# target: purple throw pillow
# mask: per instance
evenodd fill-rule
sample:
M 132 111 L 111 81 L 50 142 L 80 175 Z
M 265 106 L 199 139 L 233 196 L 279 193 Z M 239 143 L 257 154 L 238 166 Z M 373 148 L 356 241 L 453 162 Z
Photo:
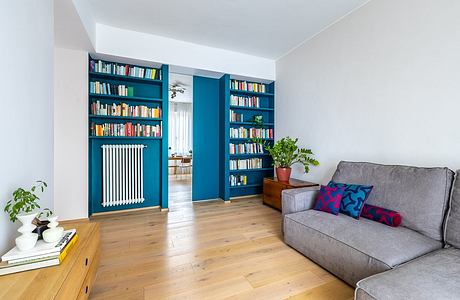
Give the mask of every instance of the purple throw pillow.
M 314 209 L 317 210 L 330 213 L 336 215 L 339 213 L 340 208 L 340 204 L 344 193 L 345 187 L 341 186 L 342 187 L 330 187 L 321 185 L 321 188 L 317 195 L 315 204 Z

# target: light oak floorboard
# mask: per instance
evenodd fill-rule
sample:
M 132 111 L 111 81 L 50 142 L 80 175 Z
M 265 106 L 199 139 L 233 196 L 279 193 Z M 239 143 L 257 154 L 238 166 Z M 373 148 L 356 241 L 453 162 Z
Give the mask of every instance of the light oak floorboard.
M 236 200 L 226 204 L 221 201 L 187 204 L 187 200 L 179 202 L 170 208 L 170 212 L 146 211 L 99 217 L 93 220 L 101 223 L 101 262 L 90 299 L 288 299 L 353 299 L 353 289 L 302 255 L 283 243 L 280 227 L 281 216 L 279 212 L 263 205 L 261 196 L 251 198 Z M 178 188 L 175 197 L 179 198 L 187 193 Z

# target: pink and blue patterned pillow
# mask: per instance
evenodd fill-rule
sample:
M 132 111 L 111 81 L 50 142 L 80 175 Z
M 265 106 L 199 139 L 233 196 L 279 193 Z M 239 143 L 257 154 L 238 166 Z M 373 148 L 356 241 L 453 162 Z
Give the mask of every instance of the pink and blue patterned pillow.
M 365 204 L 361 213 L 362 217 L 393 227 L 397 227 L 401 224 L 402 220 L 401 216 L 398 212 L 383 208 L 376 206 Z
M 327 185 L 330 187 L 344 187 L 344 192 L 340 206 L 339 212 L 359 220 L 364 204 L 373 188 L 373 186 L 369 186 L 353 184 L 336 183 L 332 181 Z
M 323 186 L 322 184 L 320 190 L 317 195 L 315 204 L 314 209 L 317 210 L 330 213 L 336 215 L 339 213 L 341 200 L 344 193 L 345 187 L 335 187 Z

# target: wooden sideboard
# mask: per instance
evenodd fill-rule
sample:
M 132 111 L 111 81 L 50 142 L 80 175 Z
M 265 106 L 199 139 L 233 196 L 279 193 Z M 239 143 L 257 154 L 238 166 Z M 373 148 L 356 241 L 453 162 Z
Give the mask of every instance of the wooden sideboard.
M 78 236 L 78 240 L 62 263 L 58 266 L 50 267 L 18 273 L 0 276 L 0 299 L 31 299 L 35 300 L 64 299 L 87 299 L 91 291 L 92 285 L 96 276 L 100 254 L 100 236 L 99 223 L 66 223 L 63 228 L 67 229 L 76 228 Z
M 263 203 L 279 210 L 282 210 L 282 200 L 281 202 L 282 191 L 286 189 L 309 187 L 320 186 L 316 183 L 314 183 L 291 178 L 288 182 L 283 182 L 279 181 L 276 177 L 268 177 L 264 178 L 263 189 Z

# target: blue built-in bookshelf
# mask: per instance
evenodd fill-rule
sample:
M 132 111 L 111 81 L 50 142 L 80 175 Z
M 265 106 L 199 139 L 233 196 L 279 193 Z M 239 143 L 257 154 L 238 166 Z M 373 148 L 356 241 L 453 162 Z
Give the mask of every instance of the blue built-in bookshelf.
M 95 56 L 89 56 L 89 101 L 88 105 L 89 133 L 89 214 L 119 210 L 157 206 L 168 208 L 168 176 L 167 172 L 168 154 L 168 66 L 157 64 L 147 64 L 143 66 L 99 59 Z M 122 147 L 109 157 L 106 151 L 110 148 L 116 148 L 116 145 L 127 145 L 131 147 Z M 139 194 L 139 190 L 143 190 L 143 202 L 137 201 Z M 133 145 L 142 145 L 141 150 L 133 150 Z M 109 174 L 118 174 L 119 178 L 111 179 Z M 122 201 L 125 199 L 136 199 L 133 201 Z M 110 182 L 118 183 L 114 187 Z M 117 193 L 122 196 L 115 197 Z
M 233 197 L 248 196 L 262 193 L 263 178 L 273 176 L 272 160 L 264 148 L 256 145 L 263 144 L 273 144 L 274 130 L 274 82 L 243 80 L 236 79 L 230 75 L 224 75 L 220 80 L 220 118 L 221 122 L 220 133 L 220 163 L 221 174 L 219 191 L 220 197 L 226 201 Z M 255 121 L 256 117 L 260 120 Z

